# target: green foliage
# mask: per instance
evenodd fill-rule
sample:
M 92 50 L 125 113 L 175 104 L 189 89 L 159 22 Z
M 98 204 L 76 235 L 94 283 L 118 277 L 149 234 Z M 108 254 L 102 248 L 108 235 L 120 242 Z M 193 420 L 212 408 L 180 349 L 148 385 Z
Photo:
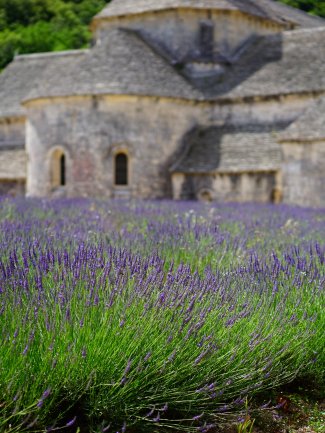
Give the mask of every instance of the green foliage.
M 77 49 L 87 46 L 91 38 L 91 34 L 88 28 L 89 23 L 93 16 L 101 10 L 109 0 L 12 0 L 9 2 L 6 0 L 0 0 L 0 69 L 4 68 L 13 58 L 15 54 L 21 54 L 37 52 L 57 51 L 71 49 Z
M 300 9 L 311 14 L 320 16 L 325 18 L 325 2 L 322 0 L 281 0 L 281 2 L 293 7 Z
M 194 433 L 236 417 L 238 433 L 252 433 L 255 424 L 249 403 L 256 394 L 268 390 L 267 407 L 274 410 L 276 390 L 279 385 L 308 377 L 314 382 L 319 380 L 319 389 L 324 384 L 323 315 L 324 245 L 306 241 L 309 237 L 315 241 L 324 231 L 325 213 L 321 210 L 302 210 L 298 208 L 245 205 L 205 205 L 198 203 L 93 201 L 89 200 L 9 200 L 0 200 L 0 360 L 0 431 L 4 433 L 59 431 L 77 431 L 86 422 L 89 432 L 104 432 L 112 422 L 112 431 L 143 432 L 172 431 Z M 240 266 L 234 261 L 220 264 L 212 271 L 214 261 L 219 262 L 220 251 L 238 253 L 237 227 L 241 227 L 242 248 L 248 254 Z M 189 253 L 182 264 L 176 255 L 174 265 L 163 269 L 168 246 L 170 257 L 177 243 Z M 212 256 L 209 268 L 198 262 L 198 251 L 203 251 L 209 234 L 216 260 Z M 294 237 L 283 231 L 289 216 L 299 223 Z M 245 238 L 258 238 L 257 227 L 265 235 L 257 242 L 254 256 Z M 316 407 L 312 415 L 317 429 L 322 421 L 319 411 Z M 274 257 L 273 239 L 281 240 L 279 255 Z M 74 430 L 66 430 L 72 421 Z

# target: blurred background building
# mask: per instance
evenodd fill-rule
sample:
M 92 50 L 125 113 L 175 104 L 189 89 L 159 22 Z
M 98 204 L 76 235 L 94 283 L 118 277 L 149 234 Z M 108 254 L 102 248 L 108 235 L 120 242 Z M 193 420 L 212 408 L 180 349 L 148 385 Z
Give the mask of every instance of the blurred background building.
M 26 194 L 30 196 L 83 196 L 193 199 L 231 201 L 282 202 L 325 207 L 325 20 L 270 0 L 113 0 L 92 21 L 93 43 L 90 49 L 16 56 L 14 60 L 0 75 L 0 194 Z

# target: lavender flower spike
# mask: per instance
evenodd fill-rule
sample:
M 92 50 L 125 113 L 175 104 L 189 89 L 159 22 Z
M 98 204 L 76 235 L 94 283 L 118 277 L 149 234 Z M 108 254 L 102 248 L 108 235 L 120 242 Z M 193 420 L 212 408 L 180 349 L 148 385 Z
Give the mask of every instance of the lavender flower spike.
M 70 426 L 74 425 L 75 422 L 77 418 L 77 416 L 76 416 L 66 424 L 65 427 L 72 427 Z

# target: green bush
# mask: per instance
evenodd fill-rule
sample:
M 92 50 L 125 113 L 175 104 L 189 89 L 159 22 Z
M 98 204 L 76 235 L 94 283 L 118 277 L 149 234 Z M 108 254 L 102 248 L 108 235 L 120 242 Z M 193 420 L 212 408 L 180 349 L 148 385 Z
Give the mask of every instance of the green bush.
M 22 54 L 40 52 L 56 51 L 81 48 L 87 46 L 91 38 L 91 36 L 88 26 L 93 16 L 101 10 L 110 0 L 12 0 L 9 2 L 6 0 L 0 0 L 0 69 L 4 68 L 13 58 L 15 54 Z

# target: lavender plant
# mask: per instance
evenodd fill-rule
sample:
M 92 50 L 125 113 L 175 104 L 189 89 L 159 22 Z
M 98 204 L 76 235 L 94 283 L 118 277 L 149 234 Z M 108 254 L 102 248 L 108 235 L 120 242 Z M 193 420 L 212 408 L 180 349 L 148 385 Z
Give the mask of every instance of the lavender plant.
M 205 432 L 234 414 L 246 413 L 245 401 L 258 393 L 291 381 L 297 377 L 310 377 L 323 385 L 324 348 L 322 342 L 325 321 L 324 317 L 325 249 L 324 242 L 325 212 L 320 210 L 250 205 L 204 205 L 195 203 L 153 202 L 108 202 L 89 200 L 0 200 L 0 336 L 0 432 L 75 430 L 86 425 L 89 432 L 167 429 Z

